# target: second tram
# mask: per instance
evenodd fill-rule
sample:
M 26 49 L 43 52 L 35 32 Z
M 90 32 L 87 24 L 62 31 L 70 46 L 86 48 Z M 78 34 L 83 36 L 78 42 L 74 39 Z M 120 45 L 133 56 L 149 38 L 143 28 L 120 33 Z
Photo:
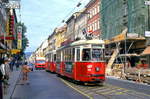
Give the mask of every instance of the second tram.
M 54 72 L 55 74 L 56 70 L 56 65 L 55 60 L 56 62 L 56 51 L 54 51 L 56 50 L 52 51 L 46 54 L 46 58 L 47 62 L 45 63 L 47 63 L 46 70 L 52 72 Z

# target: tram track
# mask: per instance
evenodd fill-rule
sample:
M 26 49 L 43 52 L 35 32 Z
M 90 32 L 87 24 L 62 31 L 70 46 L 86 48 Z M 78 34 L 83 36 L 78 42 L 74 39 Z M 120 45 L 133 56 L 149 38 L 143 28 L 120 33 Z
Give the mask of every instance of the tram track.
M 122 99 L 117 97 L 125 97 L 129 99 L 150 99 L 150 95 L 139 92 L 133 91 L 135 90 L 130 90 L 125 88 L 121 88 L 121 87 L 108 84 L 104 84 L 104 86 L 92 85 L 83 85 L 75 84 L 72 82 L 65 80 L 61 78 L 62 81 L 67 85 L 76 90 L 82 94 L 86 96 L 90 99 Z

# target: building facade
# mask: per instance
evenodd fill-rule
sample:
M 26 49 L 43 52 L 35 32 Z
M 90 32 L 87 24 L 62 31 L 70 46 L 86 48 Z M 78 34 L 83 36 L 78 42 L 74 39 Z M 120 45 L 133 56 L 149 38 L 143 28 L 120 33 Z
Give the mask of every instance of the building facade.
M 85 9 L 86 7 L 86 12 L 88 15 L 87 28 L 88 32 L 94 36 L 94 38 L 101 38 L 101 34 L 100 23 L 100 17 L 101 19 L 100 15 L 101 17 L 100 12 L 100 4 L 101 0 L 92 0 L 86 5 Z
M 87 23 L 88 15 L 85 11 L 85 9 L 84 9 L 79 12 L 78 13 L 77 17 L 76 15 L 75 26 L 75 31 L 74 29 L 75 35 L 75 40 L 86 39 L 87 27 Z
M 135 33 L 139 35 L 140 36 L 144 36 L 144 33 L 147 29 L 148 31 L 148 7 L 143 3 L 147 0 L 110 0 L 101 0 L 101 18 L 100 23 L 101 21 L 102 34 L 102 38 L 105 39 L 109 39 L 121 33 L 126 28 L 128 28 L 128 33 Z
M 65 25 L 61 27 L 59 27 L 56 29 L 55 38 L 56 39 L 55 44 L 56 49 L 59 49 L 57 48 L 61 47 L 62 42 L 66 41 L 65 40 L 65 34 L 64 36 L 65 32 L 66 34 L 67 26 Z

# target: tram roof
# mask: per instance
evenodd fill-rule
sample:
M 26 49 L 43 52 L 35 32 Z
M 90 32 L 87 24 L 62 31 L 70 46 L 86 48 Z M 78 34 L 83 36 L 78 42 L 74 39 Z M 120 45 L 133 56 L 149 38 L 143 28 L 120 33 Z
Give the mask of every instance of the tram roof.
M 78 40 L 80 41 L 76 41 L 72 43 L 71 42 L 71 46 L 81 45 L 90 44 L 104 44 L 106 43 L 102 40 Z
M 46 54 L 46 55 L 52 53 L 56 53 L 56 50 L 51 50 L 53 51 L 48 51 Z
M 56 50 L 59 50 L 67 47 L 76 46 L 89 44 L 104 44 L 106 43 L 102 40 L 78 40 L 80 41 L 75 41 L 67 45 L 61 47 Z

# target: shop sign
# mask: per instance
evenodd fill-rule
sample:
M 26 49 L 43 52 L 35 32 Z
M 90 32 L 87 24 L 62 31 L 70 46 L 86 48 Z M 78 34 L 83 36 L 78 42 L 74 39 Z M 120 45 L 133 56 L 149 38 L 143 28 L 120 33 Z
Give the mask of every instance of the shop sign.
M 18 40 L 17 47 L 18 49 L 22 49 L 22 26 L 18 26 L 17 28 Z
M 10 54 L 16 54 L 20 52 L 22 50 L 17 49 L 13 49 L 9 51 L 12 53 Z

